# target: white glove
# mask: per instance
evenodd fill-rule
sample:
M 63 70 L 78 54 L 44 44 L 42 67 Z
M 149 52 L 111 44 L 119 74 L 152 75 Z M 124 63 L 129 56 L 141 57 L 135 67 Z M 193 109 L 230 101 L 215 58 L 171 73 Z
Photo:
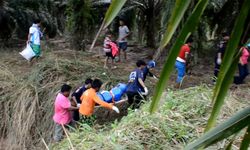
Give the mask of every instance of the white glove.
M 219 57 L 217 60 L 217 64 L 219 65 L 223 62 L 222 61 Z
M 144 92 L 142 94 L 144 95 L 148 95 L 148 90 L 146 86 L 144 89 Z
M 113 106 L 112 109 L 113 110 L 117 113 L 120 113 L 119 109 L 115 106 Z
M 79 102 L 78 104 L 77 102 L 77 106 L 79 109 L 81 104 Z
M 153 77 L 154 79 L 158 79 L 154 74 Z

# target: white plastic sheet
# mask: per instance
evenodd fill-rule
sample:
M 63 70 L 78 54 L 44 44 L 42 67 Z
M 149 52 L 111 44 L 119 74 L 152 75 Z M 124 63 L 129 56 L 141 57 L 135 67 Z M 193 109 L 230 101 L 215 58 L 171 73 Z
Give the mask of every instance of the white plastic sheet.
M 29 61 L 36 55 L 32 49 L 30 45 L 31 44 L 27 44 L 26 48 L 21 52 L 20 53 L 25 59 Z

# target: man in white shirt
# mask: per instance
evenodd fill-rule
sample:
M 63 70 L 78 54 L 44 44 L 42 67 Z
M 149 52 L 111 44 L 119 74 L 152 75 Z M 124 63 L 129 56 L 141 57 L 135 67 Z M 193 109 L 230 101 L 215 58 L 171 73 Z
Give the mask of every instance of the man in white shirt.
M 31 47 L 35 53 L 36 54 L 31 60 L 32 62 L 32 59 L 36 57 L 36 58 L 40 57 L 41 54 L 40 39 L 42 36 L 42 32 L 40 30 L 41 20 L 39 19 L 35 19 L 33 25 L 29 28 L 28 41 L 27 39 L 27 44 L 30 44 Z
M 122 50 L 124 54 L 124 58 L 126 61 L 127 57 L 126 53 L 127 45 L 127 38 L 130 34 L 130 32 L 128 28 L 125 24 L 123 20 L 120 20 L 119 23 L 120 24 L 119 31 L 118 43 L 119 47 L 119 52 L 120 50 L 119 55 L 119 62 L 121 59 L 120 54 Z

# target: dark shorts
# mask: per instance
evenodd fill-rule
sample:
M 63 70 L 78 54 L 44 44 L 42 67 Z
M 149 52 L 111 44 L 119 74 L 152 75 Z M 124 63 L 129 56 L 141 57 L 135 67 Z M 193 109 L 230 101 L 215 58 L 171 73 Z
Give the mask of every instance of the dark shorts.
M 113 57 L 112 52 L 106 52 L 106 57 L 114 59 L 116 57 Z
M 73 120 L 75 121 L 79 121 L 80 119 L 79 110 L 74 110 L 73 113 Z
M 127 50 L 127 42 L 120 42 L 119 44 L 118 42 L 119 49 L 122 49 L 123 51 Z
M 143 99 L 145 99 L 145 97 L 143 97 L 137 92 L 129 92 L 127 91 L 126 93 L 128 97 L 128 102 L 131 108 L 132 106 L 132 109 L 138 109 L 143 102 Z

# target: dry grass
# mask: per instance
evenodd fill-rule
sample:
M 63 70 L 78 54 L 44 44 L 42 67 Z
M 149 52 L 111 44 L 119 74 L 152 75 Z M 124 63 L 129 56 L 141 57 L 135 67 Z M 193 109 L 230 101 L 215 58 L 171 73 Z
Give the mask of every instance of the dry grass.
M 44 145 L 50 143 L 53 132 L 53 122 L 52 120 L 54 99 L 62 84 L 69 83 L 74 87 L 78 86 L 88 77 L 96 77 L 100 78 L 106 83 L 107 87 L 114 85 L 118 82 L 127 80 L 127 77 L 132 65 L 123 66 L 115 72 L 116 73 L 102 69 L 103 64 L 96 58 L 92 58 L 90 54 L 86 53 L 77 52 L 69 51 L 55 51 L 44 54 L 45 58 L 31 68 L 24 68 L 27 73 L 20 74 L 20 70 L 27 65 L 23 60 L 17 61 L 14 57 L 8 58 L 5 62 L 0 64 L 0 116 L 1 120 L 0 125 L 0 137 L 4 139 L 6 149 L 46 149 Z M 80 132 L 71 133 L 70 138 L 73 144 L 76 149 L 164 149 L 167 147 L 170 149 L 179 149 L 188 142 L 200 135 L 205 125 L 210 109 L 211 89 L 206 86 L 200 86 L 179 91 L 167 91 L 167 95 L 163 97 L 161 108 L 158 112 L 152 115 L 148 114 L 148 104 L 144 105 L 141 111 L 135 112 L 131 112 L 118 123 L 115 123 L 111 125 L 94 128 L 84 125 Z M 239 109 L 249 105 L 246 94 L 249 88 L 240 89 L 230 93 L 227 100 L 221 116 L 219 120 L 223 120 Z M 70 149 L 66 140 L 53 148 L 56 149 Z M 244 90 L 243 94 L 239 94 L 240 90 Z M 122 70 L 124 66 L 129 70 Z M 22 66 L 17 69 L 13 66 Z M 9 63 L 9 66 L 3 65 Z
M 23 148 L 32 149 L 45 149 L 43 138 L 49 144 L 53 133 L 53 122 L 52 120 L 54 99 L 62 84 L 64 83 L 68 83 L 75 87 L 79 86 L 88 77 L 96 77 L 101 78 L 104 82 L 108 82 L 112 81 L 114 84 L 118 82 L 126 80 L 126 74 L 123 76 L 115 76 L 112 72 L 102 69 L 103 65 L 96 61 L 92 61 L 90 55 L 78 53 L 77 55 L 73 51 L 69 52 L 62 52 L 66 57 L 56 56 L 62 53 L 55 53 L 45 54 L 47 58 L 44 58 L 37 64 L 33 66 L 30 72 L 18 75 L 14 75 L 7 66 L 0 65 L 0 79 L 1 83 L 0 94 L 0 114 L 1 118 L 0 127 L 0 137 L 3 137 L 7 143 L 8 147 L 5 149 L 25 149 Z M 106 75 L 101 73 L 106 72 Z

